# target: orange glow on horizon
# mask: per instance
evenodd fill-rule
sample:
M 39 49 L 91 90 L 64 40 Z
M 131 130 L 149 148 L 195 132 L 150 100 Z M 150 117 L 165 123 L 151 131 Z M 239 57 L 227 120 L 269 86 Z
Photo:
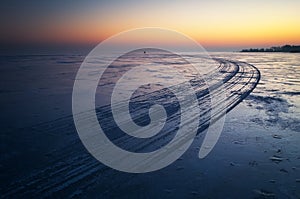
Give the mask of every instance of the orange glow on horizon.
M 203 2 L 193 0 L 189 3 L 183 1 L 170 4 L 165 2 L 144 5 L 140 4 L 127 6 L 127 4 L 114 6 L 101 10 L 96 6 L 85 12 L 66 17 L 48 18 L 41 23 L 30 28 L 26 27 L 17 27 L 15 31 L 6 32 L 5 37 L 1 40 L 10 40 L 18 42 L 55 43 L 69 43 L 73 44 L 98 43 L 120 32 L 135 28 L 148 27 L 158 27 L 170 29 L 183 33 L 197 41 L 204 46 L 220 47 L 233 46 L 268 46 L 289 44 L 294 45 L 300 45 L 300 14 L 298 10 L 300 7 L 300 3 L 295 1 L 280 2 L 280 1 L 263 2 L 256 0 L 249 2 L 237 2 L 232 0 L 228 0 L 220 2 L 211 1 Z M 138 42 L 135 37 L 125 42 Z M 157 41 L 160 42 L 171 42 L 169 41 Z

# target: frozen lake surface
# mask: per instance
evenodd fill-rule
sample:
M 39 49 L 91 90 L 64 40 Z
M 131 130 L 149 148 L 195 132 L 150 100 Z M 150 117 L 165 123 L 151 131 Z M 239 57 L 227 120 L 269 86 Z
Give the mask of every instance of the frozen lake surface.
M 222 134 L 217 144 L 210 154 L 202 160 L 197 157 L 205 134 L 206 118 L 210 116 L 204 92 L 206 88 L 193 72 L 188 70 L 184 63 L 179 60 L 173 60 L 176 66 L 189 76 L 199 98 L 203 99 L 200 103 L 203 107 L 201 121 L 200 125 L 201 129 L 191 146 L 182 157 L 167 167 L 157 171 L 143 174 L 132 174 L 120 172 L 109 168 L 100 163 L 90 155 L 81 143 L 75 128 L 72 116 L 72 90 L 77 71 L 84 58 L 84 55 L 0 56 L 1 83 L 0 88 L 1 112 L 1 158 L 0 169 L 1 187 L 0 192 L 2 197 L 19 197 L 30 196 L 38 198 L 47 196 L 66 197 L 80 197 L 151 198 L 155 197 L 168 198 L 300 198 L 300 59 L 299 54 L 285 53 L 210 53 L 211 57 L 216 58 L 210 70 L 205 70 L 207 81 L 213 82 L 222 79 L 224 82 L 227 99 L 223 101 L 231 111 L 227 114 Z M 153 151 L 173 138 L 172 132 L 176 130 L 178 105 L 173 95 L 157 84 L 142 87 L 135 93 L 136 97 L 132 105 L 133 109 L 140 106 L 144 108 L 132 113 L 136 122 L 141 125 L 148 124 L 147 110 L 151 104 L 146 103 L 149 98 L 166 106 L 167 112 L 171 117 L 169 125 L 165 127 L 165 133 L 170 133 L 145 142 L 122 137 L 117 131 L 111 131 L 111 138 L 116 139 L 123 148 L 137 152 Z M 105 98 L 105 93 L 99 91 L 96 95 L 96 102 L 99 120 L 103 119 L 107 129 L 111 129 L 110 117 L 105 108 L 108 102 Z M 169 71 L 162 71 L 158 68 L 152 70 L 153 78 L 158 76 L 165 81 L 179 81 L 165 75 Z M 119 78 L 113 69 L 107 73 L 104 87 L 109 90 L 113 78 Z M 183 53 L 182 57 L 188 57 L 196 62 L 202 57 L 195 53 Z M 210 72 L 218 70 L 222 75 L 209 79 Z M 257 86 L 258 76 L 252 65 L 260 70 L 260 80 Z M 173 58 L 166 61 L 159 57 L 160 61 L 170 65 Z M 224 91 L 216 89 L 217 94 Z

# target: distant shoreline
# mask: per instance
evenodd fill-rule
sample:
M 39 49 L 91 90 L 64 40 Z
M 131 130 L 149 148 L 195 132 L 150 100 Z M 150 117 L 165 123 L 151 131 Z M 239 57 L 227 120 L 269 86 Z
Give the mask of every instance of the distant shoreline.
M 238 52 L 279 52 L 296 53 L 300 53 L 300 45 L 294 46 L 296 45 L 285 45 L 283 46 L 274 47 L 268 48 L 257 48 L 243 49 L 240 51 Z

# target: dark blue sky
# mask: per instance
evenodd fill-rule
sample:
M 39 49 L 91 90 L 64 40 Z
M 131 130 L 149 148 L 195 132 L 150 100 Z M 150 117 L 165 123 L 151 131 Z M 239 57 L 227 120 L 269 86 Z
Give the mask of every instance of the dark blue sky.
M 300 43 L 299 37 L 300 33 L 300 1 L 294 0 L 268 0 L 262 1 L 258 0 L 248 1 L 222 0 L 201 0 L 179 1 L 155 0 L 151 1 L 139 0 L 117 1 L 89 0 L 85 1 L 57 0 L 48 1 L 30 0 L 25 1 L 11 0 L 2 0 L 0 8 L 1 17 L 0 22 L 1 27 L 0 44 L 14 44 L 29 43 L 34 44 L 49 43 L 53 44 L 60 43 L 96 43 L 121 31 L 136 28 L 153 26 L 171 29 L 181 32 L 193 38 L 205 46 L 222 49 L 248 47 L 262 47 L 274 45 L 293 44 Z

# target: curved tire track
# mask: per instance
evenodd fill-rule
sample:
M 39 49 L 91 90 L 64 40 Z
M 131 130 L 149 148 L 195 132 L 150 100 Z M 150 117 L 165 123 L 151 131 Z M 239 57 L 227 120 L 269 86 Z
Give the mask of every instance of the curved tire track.
M 75 138 L 66 143 L 65 147 L 59 150 L 55 151 L 51 154 L 54 158 L 45 169 L 32 172 L 31 174 L 20 179 L 8 185 L 1 190 L 1 197 L 6 198 L 19 196 L 26 197 L 45 197 L 54 196 L 75 197 L 79 195 L 96 184 L 100 184 L 103 179 L 112 176 L 117 175 L 117 172 L 101 164 L 85 151 L 76 150 L 76 146 L 81 144 L 79 138 Z M 219 64 L 218 70 L 207 74 L 207 79 L 210 83 L 211 87 L 208 89 L 216 95 L 224 94 L 227 96 L 225 100 L 217 103 L 215 108 L 219 111 L 214 115 L 210 115 L 210 109 L 207 105 L 210 101 L 208 90 L 203 81 L 200 81 L 196 78 L 190 81 L 192 85 L 195 89 L 203 117 L 201 118 L 198 133 L 203 132 L 209 125 L 210 117 L 217 119 L 225 113 L 230 111 L 252 92 L 260 80 L 260 72 L 256 67 L 245 62 L 233 61 L 222 59 L 215 59 Z M 56 134 L 60 132 L 70 132 L 74 133 L 75 129 L 73 122 L 72 116 L 67 117 L 35 126 L 29 129 L 31 131 L 43 132 Z M 154 145 L 159 146 L 166 144 L 167 138 L 172 136 L 172 132 L 177 129 L 175 124 L 174 127 L 165 132 L 154 139 L 137 145 L 133 145 L 130 138 L 121 136 L 114 139 L 114 142 L 118 144 L 128 144 L 134 150 L 141 150 Z M 136 102 L 142 102 L 152 97 L 153 98 L 164 94 L 164 90 L 160 90 L 147 95 L 135 98 Z M 101 107 L 97 110 L 97 114 L 105 114 L 109 107 Z M 170 122 L 175 121 L 178 116 L 178 112 L 174 112 L 170 118 Z M 109 188 L 111 190 L 118 186 L 112 183 Z M 108 187 L 104 187 L 102 192 L 104 196 Z M 219 86 L 221 82 L 224 87 L 222 91 Z M 226 110 L 223 110 L 222 103 L 225 103 Z M 110 128 L 108 119 L 107 124 L 107 128 Z M 195 119 L 191 116 L 191 120 Z

